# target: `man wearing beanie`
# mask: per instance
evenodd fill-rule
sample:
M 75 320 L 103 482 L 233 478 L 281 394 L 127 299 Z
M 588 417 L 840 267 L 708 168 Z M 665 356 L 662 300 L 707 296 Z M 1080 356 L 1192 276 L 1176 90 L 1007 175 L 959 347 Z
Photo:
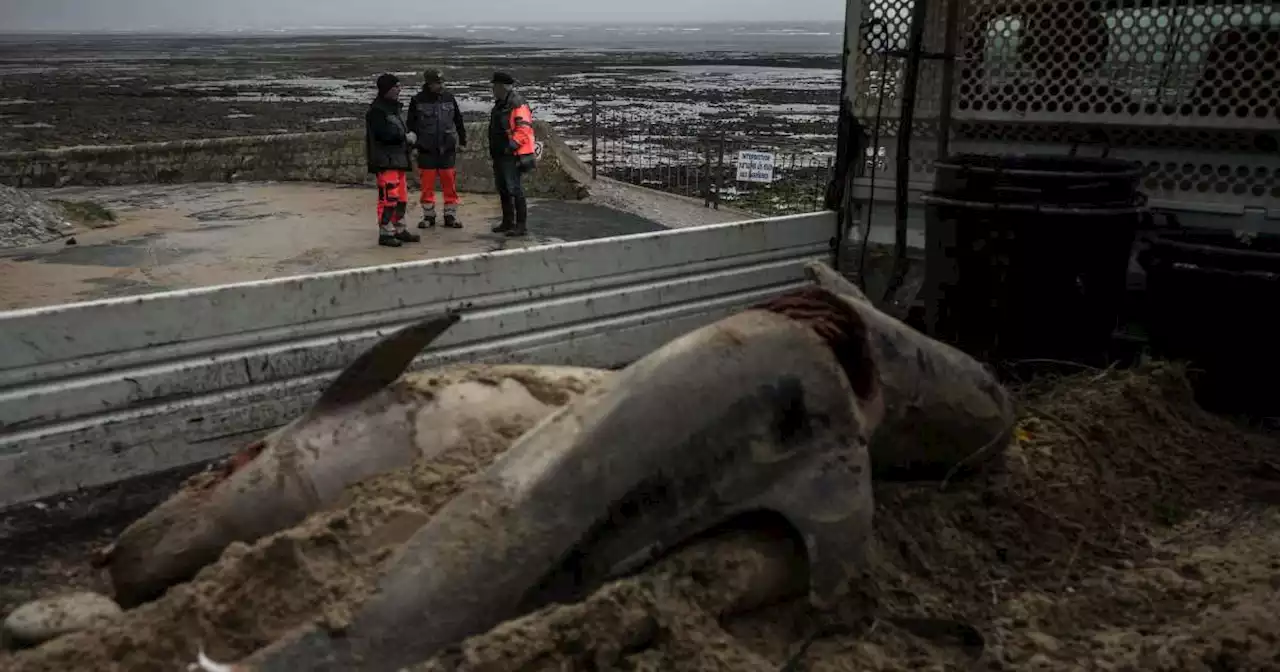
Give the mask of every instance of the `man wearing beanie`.
M 495 101 L 489 124 L 489 142 L 495 180 L 502 207 L 502 222 L 492 231 L 514 237 L 527 235 L 527 206 L 522 184 L 522 175 L 534 168 L 536 148 L 531 109 L 523 97 L 514 90 L 514 80 L 508 73 L 495 72 L 492 79 Z
M 408 110 L 408 127 L 416 136 L 417 161 L 421 179 L 423 218 L 418 228 L 427 228 L 436 226 L 435 185 L 438 177 L 443 192 L 444 202 L 444 226 L 448 228 L 462 228 L 457 218 L 457 209 L 460 202 L 456 187 L 456 161 L 458 148 L 467 146 L 466 130 L 461 109 L 453 95 L 444 90 L 442 74 L 438 71 L 429 70 L 425 73 L 423 90 L 412 97 Z
M 411 134 L 401 116 L 400 89 L 398 78 L 391 74 L 383 74 L 377 80 L 377 95 L 366 113 L 366 147 L 368 171 L 376 176 L 379 198 L 377 209 L 379 232 L 378 245 L 398 248 L 405 242 L 418 242 L 421 238 L 405 229 L 403 221 L 407 208 L 408 198 L 406 178 L 410 163 Z

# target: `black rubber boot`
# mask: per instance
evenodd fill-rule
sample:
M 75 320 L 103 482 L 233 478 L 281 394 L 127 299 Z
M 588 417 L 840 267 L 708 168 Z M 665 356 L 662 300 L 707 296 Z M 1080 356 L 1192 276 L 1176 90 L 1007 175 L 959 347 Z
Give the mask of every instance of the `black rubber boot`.
M 436 225 L 436 218 L 433 216 L 424 216 L 422 220 L 419 222 L 418 227 L 420 229 L 434 228 Z
M 521 237 L 527 235 L 527 200 L 523 196 L 514 198 L 515 224 L 510 230 L 506 231 L 507 237 Z
M 502 209 L 502 220 L 500 224 L 492 229 L 492 233 L 505 233 L 512 229 L 515 218 L 515 208 L 511 197 L 502 194 L 500 197 Z
M 459 229 L 463 228 L 462 224 L 458 220 L 456 216 L 450 215 L 445 215 L 443 227 L 448 228 Z
M 412 243 L 420 242 L 421 238 L 418 234 L 412 233 L 406 229 L 401 229 L 396 232 L 394 236 L 396 240 L 403 242 Z
M 381 212 L 378 228 L 379 232 L 378 245 L 388 247 L 401 247 L 402 243 L 396 236 L 394 230 L 395 214 L 396 208 L 384 208 Z

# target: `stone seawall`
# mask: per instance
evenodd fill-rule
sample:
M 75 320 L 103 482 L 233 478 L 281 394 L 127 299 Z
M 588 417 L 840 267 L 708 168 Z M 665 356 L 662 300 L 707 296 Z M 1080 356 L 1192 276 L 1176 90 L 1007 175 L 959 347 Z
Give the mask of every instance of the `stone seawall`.
M 0 184 L 17 187 L 56 187 L 198 182 L 262 181 L 302 181 L 359 184 L 372 183 L 365 164 L 364 136 L 362 131 L 335 131 L 329 132 L 209 139 L 113 146 L 88 146 L 17 152 L 0 152 Z M 544 144 L 543 158 L 535 172 L 526 178 L 526 188 L 531 196 L 565 199 L 585 198 L 588 171 L 545 122 L 535 123 L 539 140 Z M 458 166 L 460 190 L 475 193 L 492 193 L 494 189 L 487 144 L 487 129 L 484 123 L 468 124 L 469 146 L 459 154 Z

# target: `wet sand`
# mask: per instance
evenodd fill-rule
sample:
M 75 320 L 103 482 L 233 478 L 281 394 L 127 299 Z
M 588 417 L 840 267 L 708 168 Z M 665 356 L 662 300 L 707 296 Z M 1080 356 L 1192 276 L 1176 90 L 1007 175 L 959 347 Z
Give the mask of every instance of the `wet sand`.
M 602 135 L 687 136 L 729 129 L 763 142 L 780 141 L 821 151 L 831 150 L 840 81 L 838 53 L 786 53 L 762 38 L 739 37 L 741 47 L 760 51 L 672 51 L 560 49 L 549 35 L 545 47 L 404 35 L 358 36 L 278 36 L 264 37 L 205 36 L 173 37 L 105 36 L 11 37 L 0 39 L 0 144 L 12 150 L 91 144 L 107 144 L 353 128 L 360 126 L 376 74 L 391 70 L 404 78 L 407 91 L 418 89 L 423 68 L 441 68 L 470 118 L 484 118 L 490 103 L 488 77 L 495 68 L 515 72 L 538 117 L 550 122 L 581 151 L 590 150 L 591 100 L 602 100 Z M 732 45 L 701 45 L 692 32 L 684 48 L 727 49 Z M 823 41 L 812 48 L 829 49 Z

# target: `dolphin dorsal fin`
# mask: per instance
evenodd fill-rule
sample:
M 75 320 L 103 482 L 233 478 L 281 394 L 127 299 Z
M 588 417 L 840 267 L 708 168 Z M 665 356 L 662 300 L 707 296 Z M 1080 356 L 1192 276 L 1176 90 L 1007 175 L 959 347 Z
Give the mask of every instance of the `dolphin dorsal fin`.
M 330 410 L 359 402 L 371 396 L 396 380 L 403 374 L 411 362 L 429 345 L 462 318 L 458 313 L 450 311 L 444 315 L 430 318 L 404 328 L 384 338 L 360 356 L 331 383 L 311 409 L 312 413 Z

